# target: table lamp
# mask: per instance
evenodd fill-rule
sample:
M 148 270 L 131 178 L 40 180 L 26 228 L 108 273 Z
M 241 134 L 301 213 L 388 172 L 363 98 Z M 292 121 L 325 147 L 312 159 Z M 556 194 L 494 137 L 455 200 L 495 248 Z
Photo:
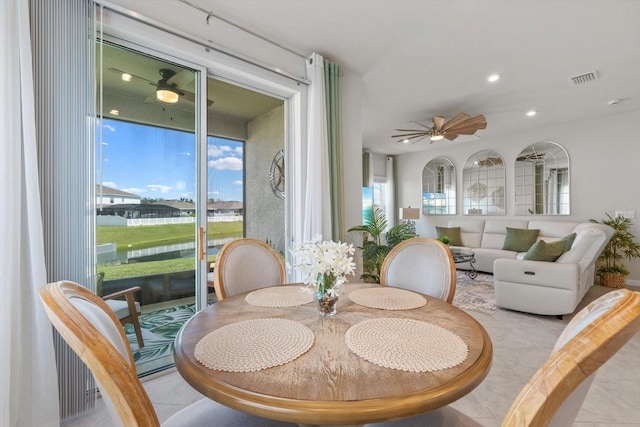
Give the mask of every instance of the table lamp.
M 410 206 L 407 208 L 400 208 L 399 213 L 399 218 L 405 222 L 408 226 L 410 232 L 415 234 L 415 223 L 413 220 L 419 219 L 419 208 L 411 208 Z

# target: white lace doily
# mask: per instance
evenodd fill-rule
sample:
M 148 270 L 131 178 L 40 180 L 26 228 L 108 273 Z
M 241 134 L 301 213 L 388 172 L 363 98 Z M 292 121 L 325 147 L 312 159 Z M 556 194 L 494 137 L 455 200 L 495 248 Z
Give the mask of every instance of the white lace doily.
M 311 348 L 315 339 L 313 332 L 306 326 L 298 322 L 286 319 L 276 318 L 266 318 L 242 321 L 224 326 L 206 335 L 196 344 L 194 354 L 196 360 L 210 369 L 233 372 L 250 372 L 281 365 L 296 359 Z
M 349 349 L 362 358 L 380 366 L 410 372 L 426 372 L 442 370 L 453 367 L 463 362 L 468 357 L 468 346 L 459 336 L 441 327 L 430 323 L 408 319 L 392 318 L 378 318 L 364 321 L 349 328 L 345 335 L 345 340 Z

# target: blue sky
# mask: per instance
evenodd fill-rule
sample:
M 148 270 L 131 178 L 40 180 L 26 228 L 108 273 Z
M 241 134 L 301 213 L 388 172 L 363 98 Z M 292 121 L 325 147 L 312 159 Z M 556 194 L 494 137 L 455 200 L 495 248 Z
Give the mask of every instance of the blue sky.
M 98 148 L 96 171 L 98 184 L 102 179 L 103 185 L 138 195 L 142 197 L 164 199 L 195 198 L 195 137 L 190 133 L 108 119 L 104 119 L 102 153 Z M 243 143 L 215 137 L 208 137 L 208 198 L 213 199 L 242 201 L 243 189 L 242 185 L 243 173 Z M 101 163 L 103 165 L 102 178 L 101 173 Z

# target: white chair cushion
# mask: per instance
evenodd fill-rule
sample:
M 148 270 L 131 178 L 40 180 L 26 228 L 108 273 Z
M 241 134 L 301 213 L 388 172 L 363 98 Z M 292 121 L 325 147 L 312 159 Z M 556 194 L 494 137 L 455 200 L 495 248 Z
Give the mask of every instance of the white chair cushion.
M 127 317 L 130 315 L 127 302 L 124 300 L 106 300 L 107 305 L 111 308 L 119 319 Z M 136 310 L 139 314 L 141 312 L 140 303 L 136 301 L 135 304 Z
M 250 415 L 224 406 L 212 400 L 205 398 L 183 409 L 174 415 L 162 424 L 162 427 L 208 427 L 214 425 L 220 427 L 234 427 L 238 426 L 247 427 L 272 427 L 289 426 L 294 427 L 298 425 Z

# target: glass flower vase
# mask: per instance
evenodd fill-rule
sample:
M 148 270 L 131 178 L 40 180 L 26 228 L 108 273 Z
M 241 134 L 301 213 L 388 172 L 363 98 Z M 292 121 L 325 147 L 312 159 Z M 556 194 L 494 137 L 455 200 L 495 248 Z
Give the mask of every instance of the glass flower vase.
M 335 288 L 337 279 L 334 275 L 325 273 L 326 274 L 319 274 L 316 279 L 316 302 L 317 300 L 319 314 L 324 317 L 334 316 L 337 312 L 337 306 L 338 296 Z
M 316 299 L 318 306 L 318 310 L 319 314 L 323 317 L 329 317 L 333 316 L 337 313 L 337 309 L 338 295 L 331 295 L 327 292 L 323 293 L 316 293 Z

